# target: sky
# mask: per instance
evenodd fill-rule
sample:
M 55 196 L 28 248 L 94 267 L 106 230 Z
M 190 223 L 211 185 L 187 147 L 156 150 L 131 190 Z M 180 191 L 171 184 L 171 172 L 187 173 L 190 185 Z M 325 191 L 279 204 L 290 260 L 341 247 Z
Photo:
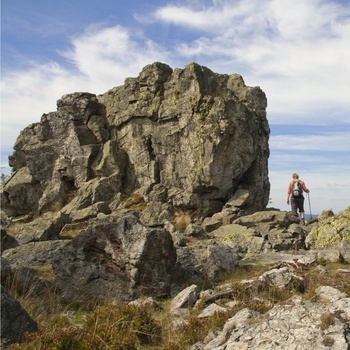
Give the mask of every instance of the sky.
M 247 86 L 260 86 L 268 98 L 267 116 L 271 130 L 270 139 L 269 177 L 271 185 L 269 206 L 283 210 L 290 210 L 286 202 L 287 185 L 296 171 L 311 191 L 305 202 L 305 212 L 314 216 L 330 208 L 336 213 L 350 206 L 350 0 L 151 0 L 1 0 L 1 171 L 9 174 L 7 159 L 21 130 L 31 123 L 39 122 L 42 114 L 56 110 L 56 101 L 64 94 L 81 91 L 101 94 L 116 86 L 123 85 L 125 78 L 138 76 L 144 66 L 157 61 L 165 63 L 173 68 L 183 68 L 188 62 L 195 62 L 221 74 L 241 74 Z

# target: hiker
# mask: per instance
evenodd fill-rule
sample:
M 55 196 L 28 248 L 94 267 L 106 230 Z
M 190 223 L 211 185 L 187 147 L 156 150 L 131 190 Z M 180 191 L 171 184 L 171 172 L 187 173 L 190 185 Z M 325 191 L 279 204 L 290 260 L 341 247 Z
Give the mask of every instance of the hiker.
M 299 175 L 295 173 L 292 176 L 293 180 L 289 183 L 288 187 L 287 196 L 287 204 L 291 203 L 291 207 L 293 212 L 297 214 L 298 209 L 299 210 L 301 222 L 301 224 L 305 224 L 304 205 L 304 199 L 303 192 L 310 193 L 309 189 L 307 189 L 304 181 L 300 180 L 299 179 Z

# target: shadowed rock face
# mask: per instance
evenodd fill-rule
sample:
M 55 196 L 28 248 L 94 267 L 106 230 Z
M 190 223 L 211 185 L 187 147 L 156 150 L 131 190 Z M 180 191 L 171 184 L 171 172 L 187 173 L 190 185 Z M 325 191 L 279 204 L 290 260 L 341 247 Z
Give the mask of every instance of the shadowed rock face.
M 2 285 L 1 288 L 1 338 L 0 336 L 1 347 L 4 346 L 4 347 L 16 342 L 21 342 L 24 336 L 25 332 L 34 332 L 38 331 L 38 325 L 21 306 L 19 302 L 10 295 Z
M 4 188 L 2 195 L 2 208 L 11 216 L 62 210 L 73 198 L 79 210 L 104 201 L 111 201 L 119 193 L 131 194 L 136 191 L 145 197 L 147 203 L 156 202 L 166 203 L 172 208 L 191 209 L 200 219 L 221 211 L 226 202 L 239 190 L 243 190 L 248 194 L 239 209 L 254 212 L 266 208 L 269 196 L 268 163 L 269 150 L 268 146 L 269 128 L 266 116 L 267 97 L 259 87 L 246 87 L 241 76 L 217 74 L 206 68 L 190 62 L 184 69 L 172 69 L 163 63 L 155 63 L 145 67 L 137 78 L 127 78 L 123 86 L 116 87 L 100 96 L 87 93 L 76 93 L 63 96 L 57 103 L 57 111 L 43 115 L 40 122 L 29 126 L 21 132 L 14 147 L 15 151 L 9 160 L 15 172 Z

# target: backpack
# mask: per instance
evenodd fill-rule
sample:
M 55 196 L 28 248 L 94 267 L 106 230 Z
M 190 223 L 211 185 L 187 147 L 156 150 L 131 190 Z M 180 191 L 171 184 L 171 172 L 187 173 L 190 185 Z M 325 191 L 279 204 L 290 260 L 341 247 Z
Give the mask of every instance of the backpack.
M 292 189 L 292 197 L 302 197 L 302 190 L 300 182 L 300 180 L 293 182 Z

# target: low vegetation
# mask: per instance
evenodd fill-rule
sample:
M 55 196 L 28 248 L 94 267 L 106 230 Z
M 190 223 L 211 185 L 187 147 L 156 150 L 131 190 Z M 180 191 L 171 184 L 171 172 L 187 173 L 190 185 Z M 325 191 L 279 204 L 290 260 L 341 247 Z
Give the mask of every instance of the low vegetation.
M 190 315 L 185 320 L 174 325 L 175 320 L 170 313 L 170 300 L 162 301 L 162 311 L 155 310 L 149 306 L 121 305 L 114 305 L 91 301 L 85 304 L 67 304 L 61 301 L 58 295 L 53 292 L 49 295 L 38 297 L 29 292 L 22 294 L 12 286 L 9 292 L 19 300 L 21 304 L 39 324 L 39 332 L 26 335 L 24 343 L 10 345 L 9 350 L 42 350 L 46 349 L 61 350 L 87 350 L 96 349 L 133 350 L 142 349 L 181 350 L 190 348 L 193 344 L 204 339 L 210 331 L 220 331 L 228 319 L 241 309 L 247 307 L 264 313 L 270 309 L 277 303 L 283 302 L 290 298 L 296 292 L 305 299 L 312 300 L 315 295 L 315 290 L 318 286 L 325 285 L 332 286 L 350 295 L 350 280 L 343 277 L 337 270 L 350 267 L 346 262 L 330 263 L 322 261 L 329 273 L 325 274 L 320 273 L 314 266 L 298 272 L 303 278 L 304 282 L 293 291 L 272 288 L 262 283 L 249 291 L 239 282 L 243 279 L 252 279 L 262 274 L 268 268 L 260 266 L 249 266 L 237 268 L 233 274 L 224 278 L 220 283 L 228 283 L 233 289 L 232 295 L 216 302 L 223 305 L 233 300 L 237 303 L 225 312 L 217 313 L 213 316 L 201 319 L 197 317 L 200 311 L 205 307 L 205 303 L 190 310 Z M 333 324 L 334 318 L 333 314 L 325 313 L 320 319 L 321 328 L 326 329 Z M 324 338 L 324 344 L 328 344 L 332 340 Z
M 179 210 L 175 212 L 174 217 L 174 225 L 177 230 L 183 232 L 191 222 L 191 213 L 188 211 L 183 210 Z

